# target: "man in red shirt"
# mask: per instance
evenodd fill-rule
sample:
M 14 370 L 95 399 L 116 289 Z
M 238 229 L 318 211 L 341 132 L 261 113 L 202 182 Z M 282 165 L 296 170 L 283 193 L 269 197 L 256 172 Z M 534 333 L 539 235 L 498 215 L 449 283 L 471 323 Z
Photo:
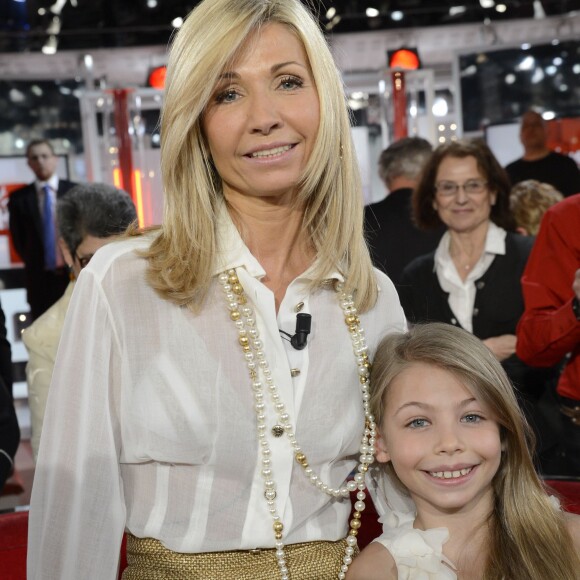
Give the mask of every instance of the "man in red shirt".
M 568 466 L 575 475 L 580 475 L 580 268 L 580 195 L 574 195 L 551 207 L 544 215 L 539 232 L 522 278 L 522 286 L 525 304 L 525 310 L 517 329 L 517 355 L 528 364 L 535 366 L 551 366 L 568 357 L 556 388 L 560 397 L 563 426 L 563 442 Z

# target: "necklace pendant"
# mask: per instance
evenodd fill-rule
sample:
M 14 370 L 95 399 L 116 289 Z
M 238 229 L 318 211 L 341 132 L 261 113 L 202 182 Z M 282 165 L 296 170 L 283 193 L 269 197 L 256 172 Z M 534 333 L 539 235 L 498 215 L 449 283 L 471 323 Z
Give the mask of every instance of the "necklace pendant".
M 275 425 L 272 429 L 271 431 L 274 437 L 278 438 L 281 437 L 284 433 L 284 427 L 280 425 Z

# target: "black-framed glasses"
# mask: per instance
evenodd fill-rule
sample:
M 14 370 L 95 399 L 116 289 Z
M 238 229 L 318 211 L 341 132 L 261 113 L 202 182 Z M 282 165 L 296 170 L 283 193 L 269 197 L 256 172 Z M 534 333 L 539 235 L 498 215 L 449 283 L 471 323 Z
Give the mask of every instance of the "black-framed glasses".
M 451 181 L 444 180 L 440 181 L 435 184 L 435 191 L 440 195 L 449 197 L 457 195 L 459 189 L 463 189 L 466 195 L 477 195 L 486 191 L 487 185 L 487 181 L 478 179 L 471 179 L 462 184 Z
M 81 268 L 82 269 L 83 269 L 88 265 L 94 254 L 90 254 L 82 257 L 78 255 L 75 250 L 74 255 L 78 261 Z

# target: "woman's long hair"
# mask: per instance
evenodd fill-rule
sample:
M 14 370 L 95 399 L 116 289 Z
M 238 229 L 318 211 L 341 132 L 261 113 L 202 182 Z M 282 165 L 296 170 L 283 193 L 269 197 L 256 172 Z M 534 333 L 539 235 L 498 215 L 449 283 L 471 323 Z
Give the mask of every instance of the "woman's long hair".
M 493 480 L 494 509 L 490 517 L 484 580 L 578 580 L 580 572 L 580 561 L 567 528 L 563 512 L 555 509 L 534 468 L 530 450 L 533 446 L 533 435 L 517 403 L 511 383 L 501 365 L 487 347 L 478 339 L 466 331 L 442 322 L 414 326 L 408 334 L 390 334 L 379 345 L 371 373 L 371 409 L 380 427 L 383 420 L 386 395 L 393 380 L 404 370 L 415 363 L 434 365 L 455 375 L 476 397 L 490 408 L 499 424 L 503 448 L 500 466 Z M 386 466 L 388 474 L 398 486 L 404 488 L 389 462 Z
M 346 278 L 346 292 L 356 290 L 355 300 L 360 309 L 365 310 L 376 302 L 377 286 L 363 234 L 363 212 L 362 191 L 357 161 L 351 139 L 349 118 L 342 81 L 325 40 L 315 20 L 299 0 L 204 0 L 192 11 L 179 31 L 172 45 L 167 72 L 165 100 L 161 118 L 161 164 L 165 195 L 163 225 L 145 255 L 149 262 L 148 281 L 161 296 L 180 305 L 199 306 L 208 290 L 215 269 L 214 258 L 218 249 L 215 229 L 219 207 L 223 198 L 221 180 L 215 169 L 201 125 L 201 119 L 221 72 L 231 63 L 249 36 L 269 23 L 279 23 L 288 27 L 304 45 L 312 71 L 320 103 L 320 123 L 314 147 L 299 187 L 296 203 L 304 209 L 303 232 L 316 252 L 317 262 L 313 285 L 318 286 L 330 272 L 338 268 Z

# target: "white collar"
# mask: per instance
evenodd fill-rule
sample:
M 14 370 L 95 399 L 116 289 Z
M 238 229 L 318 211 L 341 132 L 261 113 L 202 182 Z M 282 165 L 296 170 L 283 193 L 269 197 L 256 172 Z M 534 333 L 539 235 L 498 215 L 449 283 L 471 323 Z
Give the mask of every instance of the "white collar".
M 506 251 L 506 246 L 505 241 L 507 233 L 504 229 L 498 226 L 490 220 L 488 228 L 482 257 L 487 254 L 500 255 L 505 255 Z M 450 240 L 450 234 L 447 230 L 440 241 L 435 253 L 434 266 L 434 272 L 436 269 L 436 265 L 444 266 L 452 263 L 452 259 L 449 252 Z
M 56 192 L 58 191 L 59 180 L 58 176 L 55 172 L 49 179 L 45 181 L 41 181 L 37 179 L 34 182 L 37 192 L 43 192 L 43 187 L 47 185 L 51 191 Z
M 242 239 L 238 230 L 232 220 L 226 205 L 222 200 L 217 211 L 217 249 L 215 263 L 214 276 L 227 270 L 242 267 L 253 277 L 260 279 L 264 277 L 266 273 L 262 266 L 251 252 Z M 296 279 L 307 282 L 313 279 L 312 273 L 316 264 L 314 263 Z M 327 279 L 335 279 L 344 282 L 344 276 L 336 269 L 326 276 Z

